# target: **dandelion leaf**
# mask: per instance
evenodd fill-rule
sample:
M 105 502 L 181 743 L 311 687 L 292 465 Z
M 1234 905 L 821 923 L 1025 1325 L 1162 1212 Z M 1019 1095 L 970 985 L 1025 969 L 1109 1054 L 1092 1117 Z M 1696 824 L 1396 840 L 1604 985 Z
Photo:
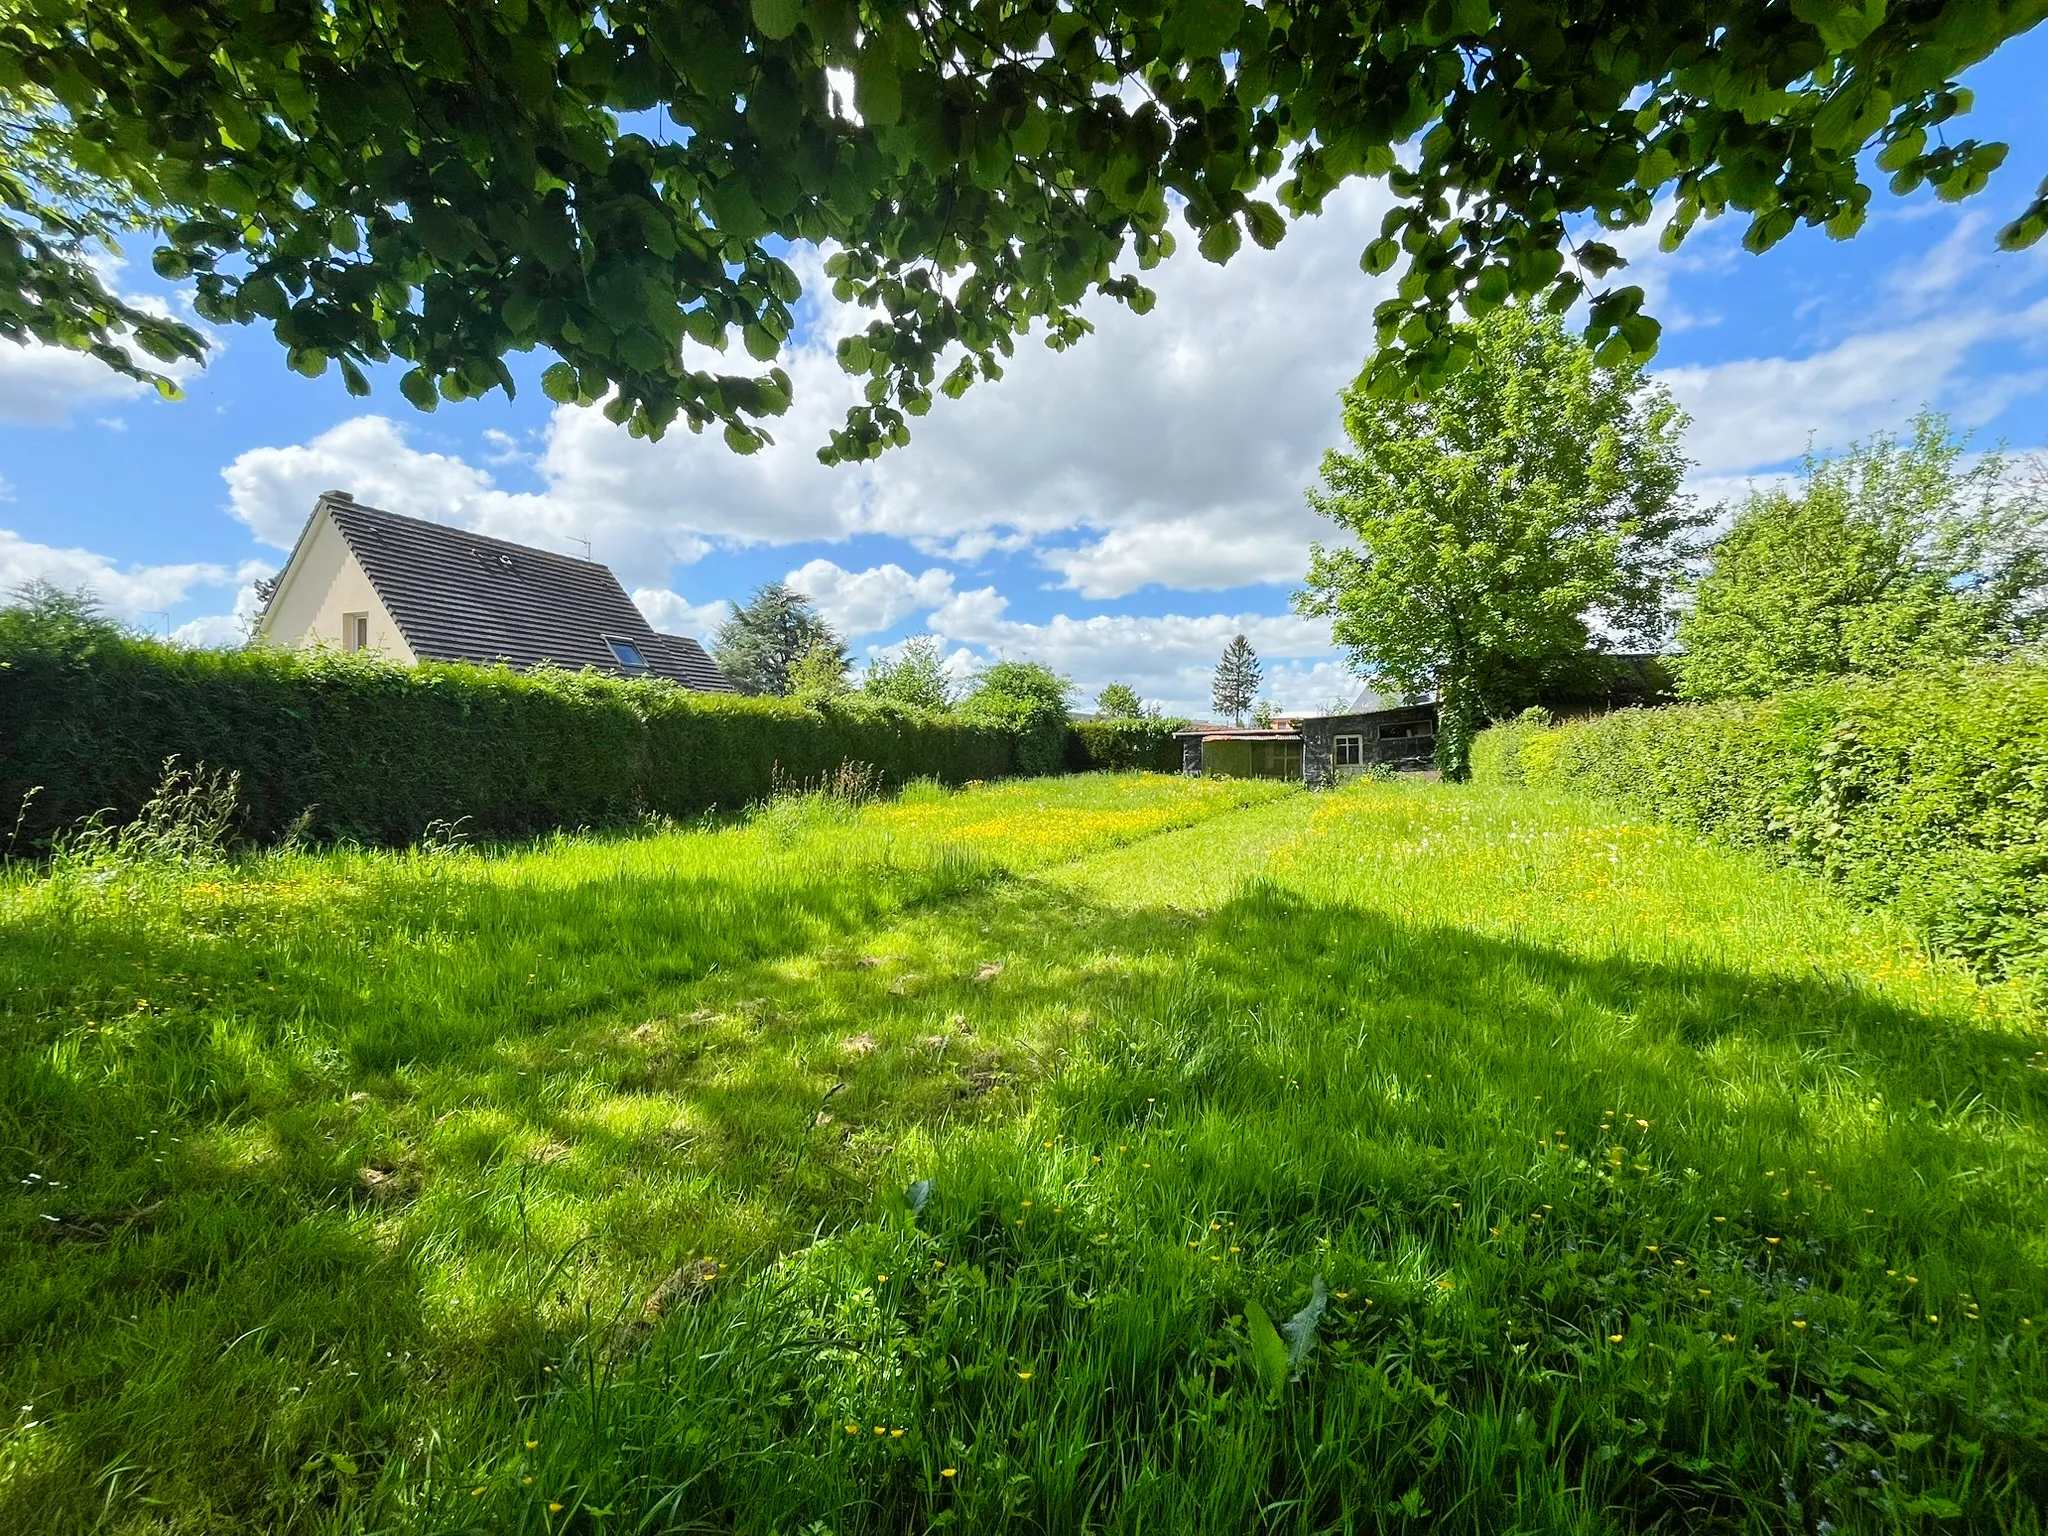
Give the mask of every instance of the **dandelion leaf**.
M 1279 1330 L 1286 1340 L 1286 1366 L 1291 1379 L 1298 1377 L 1308 1354 L 1314 1343 L 1316 1332 L 1327 1306 L 1328 1289 L 1323 1276 L 1319 1273 L 1313 1280 L 1311 1297 L 1307 1304 L 1290 1318 Z
M 1262 1306 L 1255 1300 L 1247 1300 L 1244 1313 L 1254 1368 L 1269 1397 L 1276 1399 L 1286 1383 L 1289 1369 L 1288 1349 Z

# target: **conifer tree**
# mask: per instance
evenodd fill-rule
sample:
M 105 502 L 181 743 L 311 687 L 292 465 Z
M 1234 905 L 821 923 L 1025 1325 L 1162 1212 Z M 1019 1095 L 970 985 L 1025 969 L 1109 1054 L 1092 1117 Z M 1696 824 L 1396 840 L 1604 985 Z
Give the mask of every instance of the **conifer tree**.
M 781 582 L 765 583 L 749 602 L 737 608 L 716 633 L 711 648 L 715 661 L 732 681 L 746 691 L 778 695 L 790 692 L 791 672 L 799 660 L 821 643 L 835 653 L 842 673 L 847 661 L 844 644 L 806 597 Z
M 1262 680 L 1262 667 L 1246 636 L 1238 633 L 1226 648 L 1216 670 L 1212 690 L 1212 706 L 1220 714 L 1229 716 L 1234 724 L 1242 724 L 1245 716 L 1251 709 Z

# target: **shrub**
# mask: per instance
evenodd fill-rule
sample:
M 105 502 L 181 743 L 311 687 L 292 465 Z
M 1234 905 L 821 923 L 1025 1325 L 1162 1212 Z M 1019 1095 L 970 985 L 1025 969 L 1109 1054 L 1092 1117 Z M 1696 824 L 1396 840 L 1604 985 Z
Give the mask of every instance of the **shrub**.
M 1006 729 L 843 696 L 808 707 L 791 700 L 691 693 L 664 682 L 437 664 L 408 668 L 331 653 L 184 651 L 82 627 L 17 620 L 0 626 L 0 805 L 9 821 L 25 800 L 15 850 L 47 848 L 53 834 L 104 809 L 113 824 L 131 820 L 157 789 L 166 759 L 240 776 L 239 836 L 268 844 L 299 825 L 310 838 L 396 845 L 413 840 L 438 821 L 480 836 L 514 836 L 651 812 L 675 816 L 748 805 L 770 796 L 777 772 L 800 781 L 830 775 L 849 761 L 871 764 L 888 785 L 927 775 L 953 784 L 1015 771 L 1019 740 Z
M 1833 676 L 1884 676 L 2003 655 L 2048 628 L 2048 480 L 2017 476 L 1997 451 L 1967 463 L 1964 441 L 1951 435 L 1945 417 L 1923 411 L 1909 443 L 1884 434 L 1834 460 L 1808 458 L 1800 487 L 1752 490 L 1698 582 L 1677 635 L 1683 652 L 1671 662 L 1689 698 L 1759 697 Z
M 1184 720 L 1125 716 L 1074 722 L 1069 733 L 1065 763 L 1071 771 L 1117 771 L 1146 770 L 1178 774 L 1181 767 L 1181 746 L 1173 734 L 1188 723 Z
M 1004 661 L 983 671 L 959 707 L 958 716 L 1013 734 L 1018 739 L 1017 768 L 1025 774 L 1041 775 L 1060 772 L 1065 754 L 1069 716 L 1066 700 L 1072 684 L 1042 664 Z
M 1934 946 L 1994 974 L 2048 980 L 2048 663 L 2034 660 L 1905 674 L 1884 680 L 1841 679 L 1752 700 L 1630 711 L 1534 732 L 1520 723 L 1496 730 L 1474 761 L 1485 761 L 1493 779 L 1579 787 L 1726 842 L 1773 851 L 1839 881 L 1861 900 L 1888 905 L 1916 923 Z
M 906 642 L 894 658 L 878 657 L 871 662 L 863 678 L 861 688 L 868 696 L 931 711 L 945 711 L 951 707 L 954 689 L 945 669 L 941 642 L 934 636 L 917 636 Z
M 1527 782 L 1520 755 L 1532 738 L 1550 727 L 1553 722 L 1550 712 L 1540 706 L 1532 706 L 1513 719 L 1494 726 L 1475 737 L 1471 747 L 1471 767 L 1475 780 L 1514 784 Z

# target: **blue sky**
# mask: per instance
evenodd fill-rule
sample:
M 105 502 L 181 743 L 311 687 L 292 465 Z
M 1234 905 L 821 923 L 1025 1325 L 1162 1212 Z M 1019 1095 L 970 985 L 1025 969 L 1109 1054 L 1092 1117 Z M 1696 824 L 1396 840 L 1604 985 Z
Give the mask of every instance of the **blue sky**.
M 1322 528 L 1301 499 L 1323 449 L 1338 442 L 1336 393 L 1360 366 L 1382 285 L 1355 266 L 1384 206 L 1372 189 L 1355 188 L 1268 253 L 1250 250 L 1221 270 L 1184 251 L 1154 275 L 1159 307 L 1144 319 L 1102 305 L 1096 335 L 1061 357 L 1027 340 L 1005 381 L 935 405 L 910 446 L 867 466 L 825 471 L 812 453 L 853 392 L 828 358 L 833 339 L 868 318 L 810 298 L 789 366 L 800 392 L 772 450 L 742 461 L 711 435 L 637 444 L 593 413 L 550 406 L 534 383 L 545 358 L 520 361 L 521 395 L 414 413 L 385 375 L 368 401 L 290 372 L 267 332 L 231 330 L 176 404 L 134 391 L 90 360 L 0 344 L 0 586 L 39 577 L 94 588 L 121 617 L 192 643 L 233 643 L 251 606 L 247 583 L 280 564 L 317 491 L 333 486 L 395 511 L 444 520 L 611 563 L 658 625 L 699 634 L 762 581 L 790 576 L 850 635 L 857 658 L 929 631 L 964 665 L 999 655 L 1049 661 L 1090 692 L 1121 677 L 1167 708 L 1201 713 L 1216 655 L 1241 630 L 1265 656 L 1271 697 L 1310 709 L 1352 688 L 1322 630 L 1288 614 L 1288 594 Z M 2048 446 L 2048 248 L 2010 256 L 1992 240 L 2048 172 L 2037 85 L 2048 72 L 2048 31 L 2036 31 L 1973 72 L 1977 109 L 1958 125 L 1965 134 L 2008 141 L 2013 153 L 1985 191 L 1959 206 L 1879 191 L 1864 234 L 1845 244 L 1803 228 L 1761 258 L 1742 253 L 1735 222 L 1702 226 L 1675 257 L 1656 254 L 1654 228 L 1624 242 L 1667 330 L 1656 369 L 1693 413 L 1694 489 L 1714 500 L 1794 464 L 1803 451 L 1902 426 L 1923 403 L 1944 409 L 1983 443 Z M 119 279 L 148 292 L 138 260 Z

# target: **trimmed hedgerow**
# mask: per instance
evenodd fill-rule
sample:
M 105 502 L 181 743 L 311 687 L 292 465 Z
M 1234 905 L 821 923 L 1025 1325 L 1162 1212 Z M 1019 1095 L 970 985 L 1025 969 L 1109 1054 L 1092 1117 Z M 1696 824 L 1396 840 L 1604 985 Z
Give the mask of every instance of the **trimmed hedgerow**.
M 1476 762 L 1496 781 L 1577 787 L 1728 842 L 1774 851 L 1835 878 L 1862 900 L 1888 905 L 1919 925 L 1934 946 L 1995 975 L 2024 975 L 2048 983 L 2048 665 L 2038 660 L 1915 673 L 1881 680 L 1841 679 L 1758 699 L 1624 712 L 1544 730 L 1518 724 L 1499 730 Z
M 512 836 L 654 812 L 678 816 L 754 802 L 770 794 L 777 775 L 802 781 L 852 761 L 873 764 L 886 784 L 927 776 L 953 784 L 1015 772 L 1017 741 L 1000 729 L 853 699 L 814 709 L 782 699 L 695 694 L 666 683 L 440 664 L 411 668 L 325 653 L 185 651 L 89 629 L 55 642 L 1 632 L 0 681 L 0 841 L 25 854 L 98 810 L 123 820 L 150 796 L 168 758 L 240 774 L 240 838 L 269 843 L 296 826 L 313 839 L 399 845 L 444 822 L 483 836 Z
M 1173 733 L 1188 724 L 1185 720 L 1152 718 L 1106 718 L 1074 722 L 1069 733 L 1065 764 L 1070 771 L 1120 771 L 1145 770 L 1178 774 L 1181 768 L 1181 747 Z

